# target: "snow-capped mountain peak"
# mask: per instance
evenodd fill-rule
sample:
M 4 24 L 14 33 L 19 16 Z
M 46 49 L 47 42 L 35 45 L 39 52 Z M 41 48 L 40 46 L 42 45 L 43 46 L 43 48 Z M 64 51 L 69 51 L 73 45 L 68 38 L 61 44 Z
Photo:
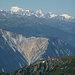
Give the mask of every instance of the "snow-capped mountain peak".
M 56 15 L 51 12 L 49 12 L 50 16 L 50 18 L 54 17 L 58 16 Z
M 16 15 L 20 17 L 21 15 L 21 17 L 25 15 L 28 16 L 32 16 L 33 15 L 39 18 L 43 18 L 50 19 L 52 18 L 60 20 L 71 21 L 73 20 L 74 23 L 75 17 L 70 16 L 66 14 L 58 15 L 55 14 L 51 12 L 49 12 L 46 14 L 45 14 L 40 10 L 32 11 L 34 10 L 25 10 L 16 6 L 17 7 L 10 7 L 12 8 L 8 11 L 3 12 L 5 11 L 4 10 L 0 10 L 0 13 L 1 11 L 2 15 L 7 16 L 9 17 L 10 16 L 5 13 L 9 13 L 10 15 L 14 14 L 18 14 Z
M 11 10 L 11 14 L 12 12 L 16 12 L 23 11 L 21 12 L 25 11 L 21 8 L 17 7 L 11 7 L 10 12 Z
M 52 18 L 58 16 L 52 13 L 53 12 L 48 12 L 45 16 L 47 18 Z
M 66 14 L 62 14 L 61 16 L 65 17 L 67 19 L 73 18 L 72 17 Z
M 38 10 L 34 12 L 36 13 L 39 14 L 37 13 L 42 14 L 42 11 L 41 10 Z
M 35 15 L 35 16 L 40 18 L 41 17 L 45 18 L 44 17 L 44 15 L 41 10 L 34 11 L 28 10 L 23 10 L 22 8 L 16 7 L 11 7 L 10 11 L 12 15 L 14 13 L 24 15 L 22 16 L 27 15 L 28 16 Z
M 44 15 L 41 10 L 38 10 L 34 12 L 35 16 L 40 18 L 41 17 L 45 18 L 44 17 Z

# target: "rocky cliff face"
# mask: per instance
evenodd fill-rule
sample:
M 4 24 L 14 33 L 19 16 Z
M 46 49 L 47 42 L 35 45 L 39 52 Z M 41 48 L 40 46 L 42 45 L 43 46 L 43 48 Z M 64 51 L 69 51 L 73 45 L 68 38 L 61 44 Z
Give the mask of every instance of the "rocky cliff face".
M 47 50 L 48 42 L 48 38 L 39 38 L 33 37 L 27 38 L 21 35 L 14 34 L 11 32 L 1 30 L 2 35 L 5 40 L 13 50 L 15 53 L 17 49 L 20 53 L 21 53 L 28 63 L 28 65 L 29 65 L 35 62 L 36 61 L 41 59 L 42 58 L 41 55 L 42 55 L 46 52 L 44 51 Z
M 13 33 L 8 31 L 3 31 L 5 30 L 0 29 L 0 55 L 1 53 L 0 58 L 0 62 L 1 60 L 0 64 L 1 64 L 0 72 L 3 72 L 2 70 L 4 70 L 4 72 L 12 72 L 13 71 L 16 69 L 23 67 L 23 66 L 32 64 L 41 59 L 45 59 L 49 57 L 62 56 L 67 56 L 74 55 L 75 53 L 75 48 L 74 48 L 63 41 L 61 39 L 57 38 L 45 38 L 41 37 L 35 38 L 37 37 L 31 37 L 27 38 L 24 36 L 20 34 Z M 17 63 L 18 65 L 15 67 L 14 67 Z M 15 65 L 11 66 L 13 62 L 13 64 Z M 1 63 L 2 61 L 4 63 Z M 12 68 L 11 70 L 9 69 Z

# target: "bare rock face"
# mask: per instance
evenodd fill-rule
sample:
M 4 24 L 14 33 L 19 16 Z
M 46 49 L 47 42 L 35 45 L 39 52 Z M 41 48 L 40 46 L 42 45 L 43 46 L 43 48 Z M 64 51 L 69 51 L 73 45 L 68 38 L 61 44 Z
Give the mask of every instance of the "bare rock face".
M 14 51 L 15 53 L 17 49 L 20 53 L 21 53 L 28 63 L 29 66 L 31 64 L 38 60 L 42 59 L 42 56 L 40 55 L 43 55 L 47 49 L 48 43 L 48 38 L 39 38 L 33 37 L 27 38 L 21 35 L 13 34 L 12 32 L 4 31 L 2 30 L 1 32 L 3 37 L 9 45 Z
M 24 36 L 20 34 L 13 33 L 8 31 L 3 31 L 5 30 L 0 29 L 0 62 L 1 60 L 0 65 L 0 72 L 12 72 L 16 70 L 25 66 L 25 65 L 29 65 L 34 63 L 38 61 L 38 60 L 45 59 L 52 57 L 67 56 L 75 55 L 75 48 L 74 48 L 68 44 L 64 42 L 64 41 L 59 38 L 52 38 L 54 37 L 50 38 L 52 37 L 48 38 L 38 37 L 37 38 L 32 36 L 32 37 L 27 38 Z

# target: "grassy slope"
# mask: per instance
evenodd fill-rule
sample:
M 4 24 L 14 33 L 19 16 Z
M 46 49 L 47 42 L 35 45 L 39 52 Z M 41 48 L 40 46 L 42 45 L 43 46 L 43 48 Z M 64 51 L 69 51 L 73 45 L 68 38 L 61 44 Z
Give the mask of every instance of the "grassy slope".
M 13 73 L 1 74 L 0 75 L 75 75 L 75 56 L 70 56 L 66 57 L 56 57 L 43 60 L 38 61 L 38 62 L 29 66 L 25 66 L 25 67 L 14 72 Z M 44 63 L 42 62 L 45 61 Z

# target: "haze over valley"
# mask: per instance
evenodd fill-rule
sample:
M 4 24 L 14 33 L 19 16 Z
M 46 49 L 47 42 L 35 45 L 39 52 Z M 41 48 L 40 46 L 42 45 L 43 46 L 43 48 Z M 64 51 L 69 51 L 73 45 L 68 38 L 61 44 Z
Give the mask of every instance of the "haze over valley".
M 10 7 L 12 8 L 7 11 L 3 10 L 0 10 L 0 73 L 5 72 L 5 73 L 12 72 L 16 71 L 16 70 L 25 67 L 23 66 L 28 66 L 35 63 L 39 61 L 39 60 L 46 59 L 53 57 L 67 56 L 71 56 L 75 55 L 75 17 L 69 16 L 70 15 L 63 13 L 65 14 L 59 15 L 54 14 L 51 12 L 49 12 L 45 14 L 40 10 L 35 10 L 37 11 L 31 10 L 27 10 L 17 7 Z

